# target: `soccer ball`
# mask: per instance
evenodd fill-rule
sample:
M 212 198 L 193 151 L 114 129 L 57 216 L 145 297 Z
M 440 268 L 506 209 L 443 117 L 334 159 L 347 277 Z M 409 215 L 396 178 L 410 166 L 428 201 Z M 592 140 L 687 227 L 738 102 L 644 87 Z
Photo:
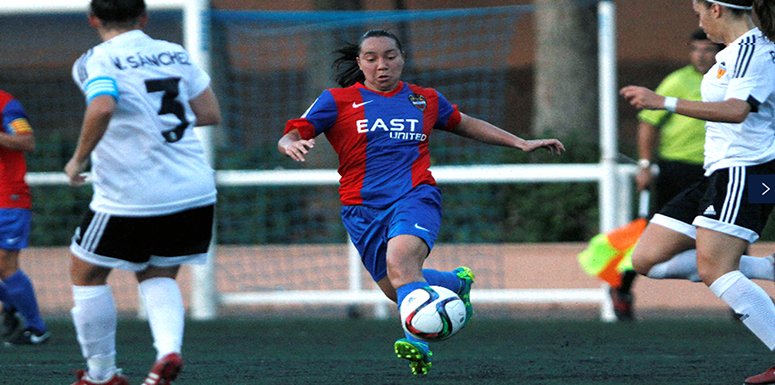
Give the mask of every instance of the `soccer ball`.
M 404 330 L 413 336 L 421 340 L 431 342 L 444 340 L 454 335 L 464 326 L 466 315 L 465 305 L 455 292 L 439 286 L 420 287 L 413 291 L 403 299 L 400 309 L 400 316 Z

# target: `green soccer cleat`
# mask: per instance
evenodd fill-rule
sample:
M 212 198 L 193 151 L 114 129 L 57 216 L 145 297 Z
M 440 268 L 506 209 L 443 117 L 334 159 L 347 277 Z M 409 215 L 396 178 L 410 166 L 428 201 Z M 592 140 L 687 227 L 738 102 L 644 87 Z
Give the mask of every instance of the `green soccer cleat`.
M 466 310 L 466 316 L 464 326 L 468 324 L 474 313 L 474 310 L 470 300 L 470 295 L 471 287 L 474 282 L 475 274 L 467 267 L 461 266 L 452 271 L 456 273 L 456 274 L 463 282 L 460 289 L 457 293 L 459 297 L 463 300 Z
M 410 367 L 414 375 L 424 375 L 428 373 L 432 366 L 431 358 L 433 353 L 423 344 L 403 338 L 396 341 L 394 345 L 395 351 L 398 358 L 406 359 L 410 361 Z

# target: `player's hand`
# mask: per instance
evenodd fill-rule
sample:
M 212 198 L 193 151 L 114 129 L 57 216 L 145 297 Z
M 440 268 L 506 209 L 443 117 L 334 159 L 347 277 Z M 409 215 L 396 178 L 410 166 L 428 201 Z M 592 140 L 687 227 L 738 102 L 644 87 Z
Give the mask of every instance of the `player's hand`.
M 85 183 L 86 175 L 83 174 L 86 168 L 87 161 L 79 162 L 74 158 L 73 158 L 66 164 L 65 171 L 69 178 L 70 179 L 69 183 L 73 186 L 79 186 Z
M 635 86 L 628 86 L 621 89 L 620 93 L 630 104 L 636 108 L 641 109 L 655 110 L 664 108 L 665 97 L 657 94 L 655 92 L 643 87 Z
M 535 149 L 543 148 L 547 149 L 551 154 L 559 154 L 565 150 L 564 146 L 559 140 L 555 139 L 543 139 L 539 140 L 527 140 L 526 143 L 522 149 L 526 152 L 531 152 L 537 150 Z
M 303 162 L 306 160 L 304 155 L 308 154 L 309 150 L 313 148 L 315 144 L 315 139 L 304 140 L 302 139 L 294 141 L 284 147 L 284 151 L 286 155 L 297 161 Z
M 637 188 L 638 192 L 649 189 L 652 185 L 654 178 L 654 176 L 649 168 L 642 168 L 636 176 Z

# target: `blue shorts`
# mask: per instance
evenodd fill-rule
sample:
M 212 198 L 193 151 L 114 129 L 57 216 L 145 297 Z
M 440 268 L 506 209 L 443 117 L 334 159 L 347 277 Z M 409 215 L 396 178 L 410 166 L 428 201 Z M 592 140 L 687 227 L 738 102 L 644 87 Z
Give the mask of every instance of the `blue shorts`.
M 6 208 L 0 210 L 0 249 L 7 250 L 19 250 L 27 247 L 30 233 L 32 212 L 28 209 L 20 208 Z
M 440 229 L 442 215 L 440 190 L 434 186 L 420 184 L 389 207 L 384 209 L 376 209 L 358 205 L 342 207 L 342 217 L 343 223 L 361 257 L 364 267 L 369 271 L 375 283 L 387 276 L 386 255 L 387 243 L 389 239 L 399 235 L 414 235 L 424 240 L 430 249 L 432 249 Z

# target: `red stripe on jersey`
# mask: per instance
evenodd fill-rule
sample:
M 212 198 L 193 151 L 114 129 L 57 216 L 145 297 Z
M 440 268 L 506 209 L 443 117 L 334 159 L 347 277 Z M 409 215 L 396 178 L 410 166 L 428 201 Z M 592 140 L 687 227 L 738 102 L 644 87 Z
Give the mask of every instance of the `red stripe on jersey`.
M 314 126 L 307 120 L 303 118 L 288 120 L 284 132 L 284 136 L 295 129 L 297 129 L 301 135 L 302 139 L 308 140 L 316 137 L 316 132 Z
M 430 165 L 429 144 L 429 140 L 419 142 L 418 152 L 419 150 L 419 155 L 413 163 L 411 168 L 412 176 L 412 188 L 422 184 L 437 185 L 429 169 Z M 423 115 L 423 133 L 429 138 L 434 125 L 438 118 L 439 98 L 436 92 L 413 85 L 410 85 L 410 89 L 415 93 L 425 97 L 427 105 Z
M 363 186 L 366 170 L 366 159 L 367 135 L 357 135 L 357 121 L 365 119 L 365 108 L 353 108 L 352 102 L 364 102 L 358 87 L 347 87 L 349 88 L 330 89 L 337 106 L 337 116 L 335 127 L 340 128 L 326 131 L 326 136 L 332 146 L 338 152 L 340 166 L 337 171 L 341 175 L 339 192 L 342 205 L 356 205 L 364 202 L 360 192 Z
M 26 160 L 23 152 L 10 149 L 6 147 L 0 147 L 0 208 L 31 208 L 32 204 L 28 186 L 25 180 L 26 169 Z M 6 92 L 0 90 L 0 123 L 4 120 L 2 114 L 5 110 L 7 105 L 14 97 Z M 24 135 L 32 135 L 31 130 Z M 4 133 L 6 128 L 1 128 Z
M 453 105 L 454 109 L 455 108 L 447 123 L 444 127 L 443 129 L 447 131 L 452 131 L 460 122 L 462 118 L 460 113 L 458 109 L 457 110 L 457 105 Z
M 0 90 L 0 112 L 4 109 L 6 104 L 13 99 L 14 99 L 13 96 L 8 93 L 4 91 Z

